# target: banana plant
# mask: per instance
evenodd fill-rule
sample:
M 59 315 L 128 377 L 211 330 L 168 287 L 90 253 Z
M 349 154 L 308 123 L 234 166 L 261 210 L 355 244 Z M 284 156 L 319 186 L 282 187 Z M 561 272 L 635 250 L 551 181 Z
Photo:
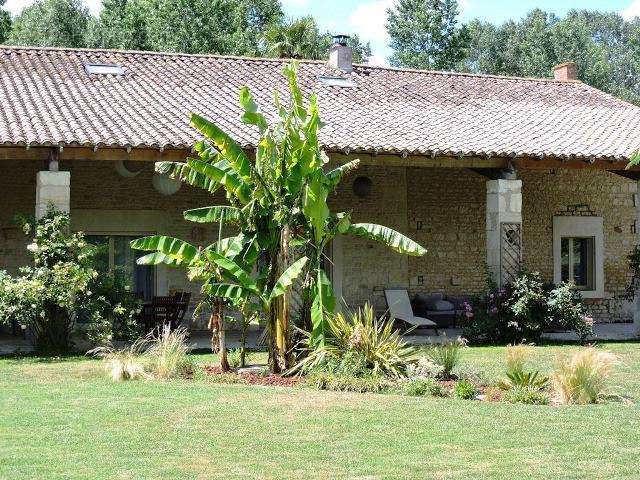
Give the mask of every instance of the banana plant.
M 240 234 L 232 240 L 227 240 L 222 254 L 219 245 L 201 249 L 167 238 L 134 242 L 134 247 L 152 251 L 139 261 L 188 268 L 192 277 L 204 281 L 203 292 L 233 301 L 246 297 L 267 314 L 269 331 L 269 363 L 272 371 L 277 372 L 291 367 L 289 332 L 289 294 L 293 280 L 303 274 L 307 277 L 305 298 L 310 298 L 311 334 L 315 342 L 322 343 L 325 335 L 325 317 L 335 309 L 332 286 L 326 273 L 321 267 L 323 251 L 337 234 L 350 234 L 381 242 L 399 253 L 422 256 L 427 250 L 400 233 L 380 225 L 351 222 L 348 213 L 332 214 L 326 200 L 335 189 L 343 177 L 358 166 L 358 159 L 332 169 L 328 168 L 329 159 L 319 145 L 318 134 L 321 126 L 316 95 L 310 95 L 306 103 L 297 81 L 297 63 L 286 65 L 283 72 L 288 80 L 290 96 L 288 104 L 283 104 L 276 94 L 275 105 L 279 120 L 271 125 L 260 111 L 248 87 L 240 89 L 241 121 L 258 129 L 260 137 L 254 156 L 250 156 L 228 135 L 212 122 L 196 114 L 191 114 L 191 125 L 205 137 L 194 146 L 198 158 L 189 158 L 184 162 L 158 162 L 155 170 L 212 193 L 224 190 L 228 204 L 185 211 L 185 219 L 199 223 L 220 222 L 236 224 Z M 307 244 L 306 255 L 296 254 L 294 244 Z M 220 282 L 214 271 L 221 270 L 228 282 Z

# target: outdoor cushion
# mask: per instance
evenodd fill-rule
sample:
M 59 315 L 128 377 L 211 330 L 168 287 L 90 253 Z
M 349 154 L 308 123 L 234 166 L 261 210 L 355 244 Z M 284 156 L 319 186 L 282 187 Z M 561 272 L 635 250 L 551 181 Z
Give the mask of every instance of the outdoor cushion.
M 455 308 L 453 303 L 449 301 L 445 300 L 441 300 L 428 303 L 427 311 L 432 311 L 439 312 L 446 311 L 451 311 Z
M 436 311 L 440 311 L 436 308 L 436 304 L 441 301 L 443 301 L 444 295 L 441 293 L 433 293 L 429 294 L 419 293 L 415 295 L 415 301 L 421 308 L 421 310 Z

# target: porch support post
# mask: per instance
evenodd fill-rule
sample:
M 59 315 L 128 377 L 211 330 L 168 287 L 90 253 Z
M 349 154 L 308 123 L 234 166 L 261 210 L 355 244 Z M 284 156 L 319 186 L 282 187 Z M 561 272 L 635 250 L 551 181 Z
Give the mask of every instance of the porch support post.
M 37 219 L 43 218 L 49 205 L 52 204 L 59 210 L 68 213 L 70 212 L 70 172 L 66 171 L 41 171 L 37 173 L 35 214 Z
M 504 252 L 502 242 L 502 224 L 516 224 L 517 231 L 521 233 L 522 217 L 522 181 L 514 179 L 495 179 L 486 182 L 487 189 L 486 208 L 486 262 L 489 273 L 498 286 L 503 286 L 507 281 L 506 274 L 515 272 L 506 272 L 503 263 Z M 513 268 L 513 253 L 509 263 Z M 521 249 L 521 242 L 518 241 L 517 249 Z M 521 251 L 515 253 L 520 256 Z

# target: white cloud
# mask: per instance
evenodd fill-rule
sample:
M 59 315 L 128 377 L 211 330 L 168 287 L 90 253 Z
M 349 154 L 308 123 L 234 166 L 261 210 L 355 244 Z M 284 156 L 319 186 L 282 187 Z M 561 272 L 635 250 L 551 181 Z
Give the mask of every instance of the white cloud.
M 7 10 L 14 16 L 20 14 L 24 8 L 32 4 L 34 0 L 7 0 L 7 1 L 4 7 Z M 92 14 L 97 15 L 101 8 L 102 4 L 102 0 L 83 0 L 83 2 L 89 9 Z
M 361 39 L 374 43 L 388 43 L 388 37 L 386 28 L 387 14 L 387 9 L 393 6 L 395 0 L 374 0 L 374 1 L 358 5 L 350 15 L 348 22 L 354 33 L 357 33 Z
M 621 16 L 626 20 L 630 21 L 636 16 L 640 17 L 640 0 L 632 0 L 630 4 L 621 12 Z
M 281 0 L 281 3 L 286 7 L 303 7 L 308 5 L 309 4 L 309 0 Z

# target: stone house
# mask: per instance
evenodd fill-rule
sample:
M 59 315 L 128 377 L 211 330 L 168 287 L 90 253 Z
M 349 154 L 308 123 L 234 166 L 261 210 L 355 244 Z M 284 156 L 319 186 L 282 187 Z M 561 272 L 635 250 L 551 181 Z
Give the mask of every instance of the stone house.
M 520 266 L 540 272 L 549 281 L 573 280 L 579 285 L 598 322 L 632 321 L 634 307 L 620 298 L 629 280 L 626 256 L 638 241 L 638 170 L 624 170 L 632 153 L 640 148 L 640 109 L 578 81 L 574 63 L 557 66 L 553 78 L 519 78 L 386 68 L 351 64 L 348 46 L 333 44 L 330 61 L 300 61 L 299 78 L 305 94 L 317 93 L 323 119 L 322 142 L 333 163 L 359 158 L 362 167 L 343 182 L 332 201 L 333 208 L 352 211 L 353 220 L 385 224 L 407 234 L 429 250 L 423 258 L 404 257 L 363 239 L 342 238 L 332 244 L 332 274 L 336 292 L 350 305 L 381 301 L 384 286 L 405 285 L 412 292 L 474 293 L 483 290 L 487 273 L 499 282 L 506 282 Z M 179 290 L 199 291 L 180 270 L 136 266 L 128 240 L 146 234 L 167 234 L 205 245 L 216 237 L 215 227 L 192 224 L 181 219 L 183 210 L 225 202 L 153 173 L 155 160 L 184 160 L 199 135 L 187 124 L 190 111 L 212 119 L 248 150 L 254 149 L 258 133 L 239 121 L 238 90 L 248 84 L 267 116 L 274 117 L 273 98 L 276 91 L 285 99 L 288 85 L 281 73 L 285 60 L 138 52 L 0 46 L 0 269 L 12 271 L 28 261 L 25 246 L 29 241 L 12 220 L 19 213 L 41 213 L 50 201 L 70 212 L 73 227 L 108 245 L 110 267 L 125 270 L 134 288 L 148 296 Z

